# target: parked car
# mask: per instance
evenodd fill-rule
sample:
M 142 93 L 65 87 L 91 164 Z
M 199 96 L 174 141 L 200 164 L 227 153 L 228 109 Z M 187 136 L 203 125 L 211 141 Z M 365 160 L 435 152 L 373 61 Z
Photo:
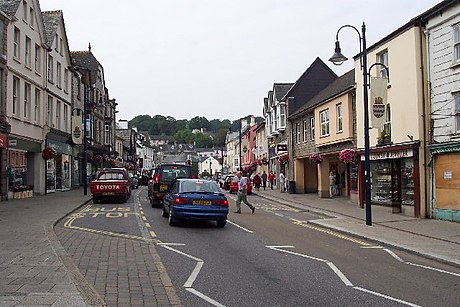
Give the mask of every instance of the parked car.
M 229 192 L 232 193 L 236 193 L 238 190 L 238 181 L 235 179 L 238 177 L 234 177 L 230 182 L 229 187 Z M 250 180 L 248 180 L 247 183 L 247 194 L 250 195 L 252 194 L 252 184 Z
M 169 226 L 175 226 L 179 220 L 183 219 L 198 220 L 215 220 L 218 227 L 225 227 L 229 210 L 228 206 L 229 204 L 227 199 L 215 181 L 198 179 L 175 179 L 168 193 L 164 196 L 164 200 L 162 205 L 163 217 L 169 217 Z
M 148 190 L 148 196 L 152 207 L 161 207 L 162 202 L 163 198 L 166 193 L 170 188 L 171 183 L 177 178 L 192 178 L 192 171 L 190 165 L 184 164 L 170 163 L 172 164 L 162 164 L 157 167 L 154 172 L 153 178 L 149 181 Z
M 137 176 L 130 174 L 129 181 L 131 190 L 132 189 L 138 189 L 139 185 L 139 181 Z
M 233 174 L 228 174 L 230 175 L 226 175 L 223 179 L 221 179 L 219 183 L 221 188 L 225 190 L 229 190 L 230 188 L 230 182 L 233 180 L 234 176 Z
M 130 187 L 129 176 L 126 170 L 121 168 L 113 168 L 111 169 L 104 169 L 98 172 L 94 181 L 91 182 L 90 186 L 90 190 L 92 194 L 93 198 L 93 203 L 98 203 L 105 199 L 117 199 L 123 202 L 127 201 L 131 195 L 131 191 Z

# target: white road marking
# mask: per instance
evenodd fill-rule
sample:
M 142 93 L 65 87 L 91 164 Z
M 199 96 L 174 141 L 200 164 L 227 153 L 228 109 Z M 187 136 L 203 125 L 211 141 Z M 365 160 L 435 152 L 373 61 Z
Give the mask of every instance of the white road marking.
M 419 305 L 415 304 L 402 300 L 386 295 L 376 292 L 359 287 L 353 287 L 354 289 L 371 294 L 375 295 L 376 296 L 382 297 L 386 299 L 390 300 L 406 305 L 416 307 L 422 307 Z
M 406 264 L 423 268 L 436 271 L 439 272 L 452 275 L 455 276 L 460 277 L 460 274 L 435 268 L 423 265 L 416 264 L 409 262 L 405 262 Z
M 404 260 L 402 259 L 392 251 L 386 248 L 382 249 L 391 255 L 391 256 L 400 262 L 404 263 Z
M 188 279 L 183 286 L 186 288 L 191 288 L 193 284 L 193 283 L 197 277 L 204 263 L 205 262 L 197 262 L 197 263 L 194 270 L 193 270 L 191 275 L 190 275 Z
M 192 288 L 186 288 L 186 290 L 199 297 L 211 304 L 215 306 L 221 307 L 225 307 L 226 306 L 212 299 L 198 291 Z
M 222 307 L 226 306 L 222 304 L 209 297 L 193 288 L 192 287 L 193 284 L 201 270 L 204 264 L 203 260 L 183 252 L 173 248 L 170 246 L 183 246 L 186 244 L 178 243 L 159 243 L 158 245 L 163 247 L 169 250 L 184 256 L 193 260 L 198 261 L 194 269 L 189 277 L 183 286 L 186 290 L 211 304 L 215 306 Z
M 310 259 L 315 260 L 326 263 L 342 281 L 346 286 L 350 286 L 354 289 L 378 296 L 383 298 L 401 303 L 410 306 L 418 307 L 418 305 L 402 300 L 383 294 L 373 291 L 369 290 L 359 287 L 355 287 L 341 271 L 330 261 L 319 258 L 282 249 L 283 248 L 294 248 L 294 246 L 265 246 L 268 248 L 273 250 L 282 252 Z
M 235 223 L 228 220 L 227 221 L 227 222 L 245 231 L 249 233 L 253 233 L 253 231 L 247 229 Z

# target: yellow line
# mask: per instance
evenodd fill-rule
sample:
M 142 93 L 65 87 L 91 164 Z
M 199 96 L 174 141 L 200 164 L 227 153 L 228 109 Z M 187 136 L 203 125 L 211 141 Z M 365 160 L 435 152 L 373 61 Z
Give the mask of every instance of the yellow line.
M 298 220 L 292 219 L 290 220 L 294 223 L 293 224 L 301 226 L 318 231 L 337 237 L 346 240 L 365 246 L 370 246 L 370 244 L 354 238 L 343 235 L 328 229 L 316 226 L 314 226 L 310 225 L 305 222 Z
M 151 228 L 151 225 L 147 222 L 146 221 L 145 225 L 147 228 Z
M 152 238 L 156 238 L 156 233 L 154 231 L 150 231 L 150 234 Z
M 142 216 L 143 221 L 147 221 L 146 217 L 144 216 Z

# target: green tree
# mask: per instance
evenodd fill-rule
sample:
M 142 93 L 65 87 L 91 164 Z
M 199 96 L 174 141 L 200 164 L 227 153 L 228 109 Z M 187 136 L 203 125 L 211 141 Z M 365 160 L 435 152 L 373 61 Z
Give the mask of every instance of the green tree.
M 215 134 L 213 142 L 214 147 L 224 147 L 225 145 L 226 136 L 228 131 L 228 128 L 219 128 L 217 132 Z
M 201 117 L 197 116 L 193 118 L 189 121 L 189 123 L 188 128 L 192 130 L 195 129 L 199 129 L 204 128 L 208 130 L 210 130 L 211 126 L 209 121 L 205 118 L 207 117 Z
M 195 136 L 195 143 L 196 147 L 203 148 L 212 148 L 213 143 L 211 138 L 207 135 L 202 133 L 196 133 Z
M 188 129 L 183 129 L 178 131 L 177 131 L 174 137 L 176 142 L 178 143 L 187 144 L 191 144 L 193 143 L 195 139 L 195 135 Z

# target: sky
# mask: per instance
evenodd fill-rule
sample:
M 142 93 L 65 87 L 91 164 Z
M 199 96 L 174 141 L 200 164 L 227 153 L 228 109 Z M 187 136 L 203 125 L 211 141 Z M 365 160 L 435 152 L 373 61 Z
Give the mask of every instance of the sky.
M 71 52 L 87 50 L 90 42 L 93 53 L 104 68 L 106 84 L 110 97 L 116 99 L 118 112 L 117 119 L 130 120 L 138 115 L 156 115 L 171 116 L 177 119 L 189 119 L 201 115 L 209 119 L 235 119 L 248 115 L 262 116 L 263 100 L 276 82 L 295 82 L 318 56 L 337 74 L 341 75 L 354 67 L 351 60 L 340 66 L 335 66 L 328 61 L 334 50 L 335 37 L 338 29 L 343 25 L 349 24 L 361 30 L 361 26 L 365 21 L 367 47 L 372 45 L 413 18 L 437 4 L 440 0 L 324 0 L 135 0 L 128 1 L 109 0 L 40 0 L 41 11 L 62 10 Z M 352 28 L 343 28 L 339 35 L 343 54 L 350 58 L 359 53 L 359 36 Z

